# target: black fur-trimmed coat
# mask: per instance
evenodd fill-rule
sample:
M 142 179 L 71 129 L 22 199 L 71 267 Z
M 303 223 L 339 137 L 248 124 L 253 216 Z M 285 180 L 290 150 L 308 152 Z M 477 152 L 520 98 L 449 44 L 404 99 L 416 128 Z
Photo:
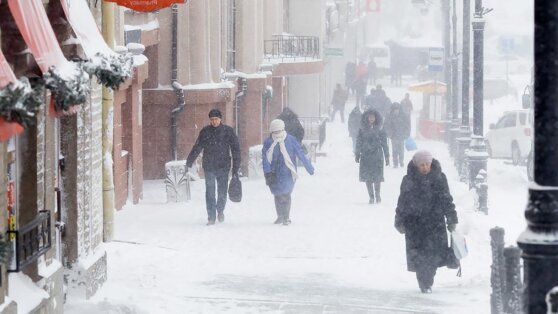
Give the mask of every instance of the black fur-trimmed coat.
M 395 226 L 399 228 L 403 227 L 405 231 L 407 266 L 408 270 L 413 272 L 422 266 L 427 265 L 439 267 L 445 266 L 448 243 L 448 237 L 446 229 L 446 224 L 458 224 L 458 218 L 445 174 L 442 172 L 440 163 L 433 158 L 431 171 L 426 175 L 422 175 L 412 161 L 408 165 L 407 173 L 404 177 L 401 184 L 401 190 L 396 210 L 395 221 Z

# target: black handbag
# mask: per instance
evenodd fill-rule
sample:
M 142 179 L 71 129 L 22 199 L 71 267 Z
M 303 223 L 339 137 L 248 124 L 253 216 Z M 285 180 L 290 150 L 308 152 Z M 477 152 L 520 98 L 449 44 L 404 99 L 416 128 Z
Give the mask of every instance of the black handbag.
M 238 176 L 239 175 L 233 175 L 229 183 L 228 190 L 229 200 L 233 202 L 241 202 L 242 198 L 242 184 Z

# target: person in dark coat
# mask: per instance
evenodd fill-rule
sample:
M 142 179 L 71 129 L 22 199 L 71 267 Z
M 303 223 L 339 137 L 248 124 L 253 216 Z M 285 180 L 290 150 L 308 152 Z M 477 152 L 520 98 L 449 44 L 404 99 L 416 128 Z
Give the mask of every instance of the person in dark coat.
M 288 134 L 294 136 L 302 146 L 302 141 L 304 137 L 305 131 L 302 125 L 298 116 L 291 108 L 285 107 L 282 112 L 277 118 L 281 120 L 285 123 L 285 129 Z
M 276 119 L 270 122 L 270 136 L 264 141 L 262 151 L 262 162 L 266 183 L 269 187 L 272 194 L 274 195 L 277 217 L 275 224 L 290 225 L 291 194 L 294 188 L 295 181 L 298 178 L 296 165 L 297 157 L 301 160 L 308 173 L 314 175 L 314 169 L 311 163 L 306 157 L 300 145 L 296 139 L 285 131 L 285 124 L 281 119 Z
M 345 104 L 348 97 L 348 95 L 347 91 L 342 88 L 341 84 L 338 83 L 335 88 L 331 102 L 332 111 L 331 112 L 331 121 L 334 121 L 336 113 L 339 111 L 341 119 L 341 122 L 344 123 L 344 118 Z
M 400 104 L 396 102 L 391 105 L 391 110 L 386 119 L 384 126 L 388 137 L 390 138 L 392 147 L 392 154 L 393 166 L 394 168 L 403 167 L 404 155 L 404 140 L 410 136 L 410 121 L 407 116 L 403 111 Z
M 446 228 L 450 231 L 454 231 L 458 222 L 457 215 L 446 177 L 442 171 L 440 163 L 427 151 L 422 150 L 415 153 L 407 168 L 407 173 L 402 180 L 395 218 L 395 227 L 400 233 L 405 234 L 406 245 L 407 267 L 408 271 L 415 272 L 421 293 L 431 293 L 435 274 L 438 267 L 446 266 L 446 255 L 448 248 L 448 239 Z
M 370 204 L 381 202 L 380 190 L 381 184 L 384 180 L 383 171 L 384 173 L 384 160 L 387 167 L 389 164 L 389 153 L 386 134 L 382 127 L 382 117 L 376 110 L 367 110 L 362 114 L 361 125 L 357 138 L 355 157 L 355 162 L 360 163 L 359 172 L 359 178 L 361 182 L 365 182 L 368 190 Z
M 360 106 L 355 106 L 353 110 L 350 113 L 348 119 L 348 126 L 349 136 L 351 137 L 353 146 L 353 153 L 357 152 L 356 151 L 356 144 L 361 122 L 362 113 L 359 107 Z
M 356 71 L 357 67 L 356 63 L 350 61 L 346 63 L 345 72 L 345 85 L 346 89 L 350 91 L 352 90 L 354 92 L 353 82 L 354 83 L 356 79 Z
M 231 155 L 232 157 L 232 175 L 237 177 L 240 164 L 240 148 L 238 138 L 232 127 L 222 124 L 221 121 L 222 116 L 220 111 L 216 109 L 212 109 L 209 113 L 210 124 L 201 130 L 195 143 L 187 158 L 186 166 L 190 169 L 198 156 L 203 150 L 202 166 L 205 174 L 206 196 L 206 205 L 208 216 L 208 221 L 207 225 L 215 225 L 216 213 L 219 222 L 224 222 L 224 211 L 227 198 L 228 180 L 231 169 Z M 217 199 L 215 196 L 215 189 L 217 185 Z

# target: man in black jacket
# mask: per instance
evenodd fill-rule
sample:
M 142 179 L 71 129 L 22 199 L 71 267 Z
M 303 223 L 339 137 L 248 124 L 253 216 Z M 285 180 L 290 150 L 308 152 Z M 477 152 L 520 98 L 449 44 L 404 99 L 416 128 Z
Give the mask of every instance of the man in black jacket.
M 216 109 L 212 109 L 209 113 L 210 124 L 202 129 L 187 159 L 186 165 L 189 169 L 197 157 L 203 151 L 202 166 L 204 170 L 206 187 L 206 206 L 208 214 L 208 221 L 207 225 L 215 225 L 216 215 L 219 222 L 224 222 L 224 216 L 223 212 L 226 205 L 229 172 L 231 169 L 231 154 L 232 156 L 232 175 L 237 177 L 240 164 L 240 148 L 238 138 L 231 127 L 220 123 L 222 116 L 220 111 Z M 217 200 L 214 194 L 217 181 Z

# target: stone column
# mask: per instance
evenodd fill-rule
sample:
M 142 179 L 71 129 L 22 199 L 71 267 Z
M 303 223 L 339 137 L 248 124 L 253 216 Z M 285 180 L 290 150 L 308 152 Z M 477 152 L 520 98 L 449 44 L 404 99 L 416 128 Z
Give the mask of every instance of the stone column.
M 189 9 L 190 29 L 189 38 L 190 64 L 190 84 L 198 84 L 210 82 L 209 67 L 209 59 L 208 55 L 209 47 L 209 36 L 208 5 L 207 1 L 188 1 Z

